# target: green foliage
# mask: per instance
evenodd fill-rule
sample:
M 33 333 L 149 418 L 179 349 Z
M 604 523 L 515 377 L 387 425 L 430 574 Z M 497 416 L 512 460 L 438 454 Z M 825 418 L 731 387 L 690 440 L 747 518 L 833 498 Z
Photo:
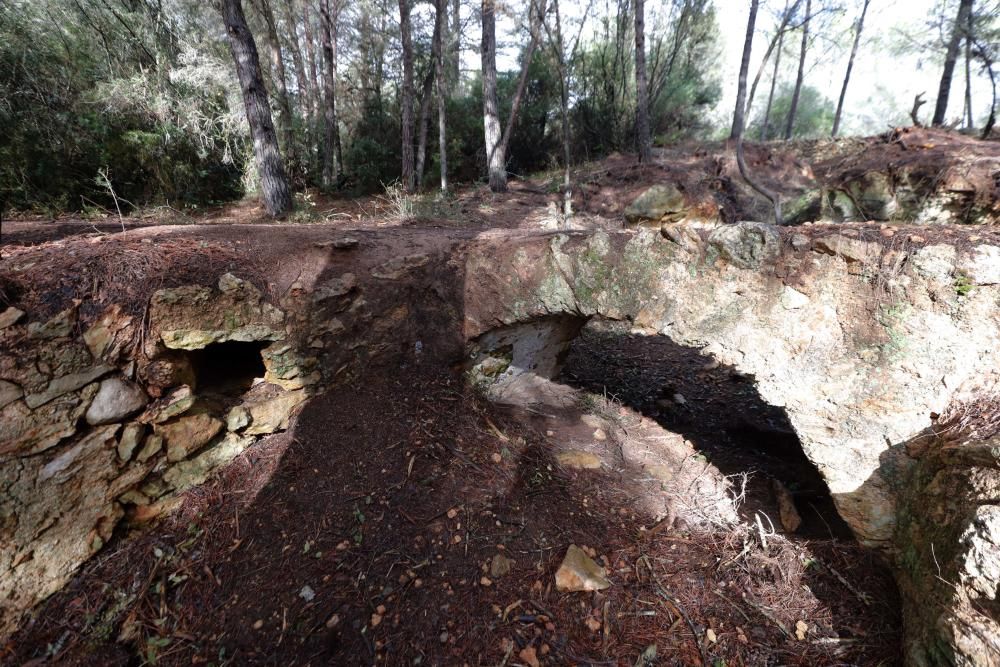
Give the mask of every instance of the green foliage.
M 219 57 L 201 51 L 196 58 L 181 44 L 172 42 L 157 30 L 143 3 L 133 3 L 134 10 L 117 9 L 113 14 L 92 3 L 75 4 L 65 0 L 17 0 L 0 5 L 0 126 L 0 201 L 13 208 L 79 209 L 96 204 L 114 209 L 109 190 L 94 180 L 105 168 L 122 206 L 162 202 L 190 203 L 229 199 L 239 194 L 246 145 L 240 115 L 230 112 L 231 67 L 223 67 Z
M 829 135 L 832 128 L 835 104 L 814 87 L 804 84 L 801 90 L 792 134 L 793 138 L 815 138 Z M 784 85 L 776 93 L 767 124 L 765 136 L 770 139 L 781 138 L 784 134 L 793 93 L 793 85 Z M 751 122 L 747 134 L 754 137 L 760 136 L 763 113 Z M 763 108 L 765 104 L 761 103 L 754 106 Z

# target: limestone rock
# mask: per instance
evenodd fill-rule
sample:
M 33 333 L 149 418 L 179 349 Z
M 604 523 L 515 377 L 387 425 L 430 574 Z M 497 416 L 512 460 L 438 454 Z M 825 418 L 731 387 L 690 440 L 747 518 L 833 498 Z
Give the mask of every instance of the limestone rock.
M 578 546 L 571 544 L 568 548 L 563 560 L 555 575 L 556 587 L 560 592 L 574 592 L 603 590 L 610 587 L 611 583 L 607 578 L 605 570 L 592 559 Z
M 150 327 L 168 349 L 201 349 L 212 343 L 228 341 L 252 341 L 279 340 L 284 338 L 284 313 L 265 301 L 259 290 L 250 283 L 227 274 L 220 278 L 218 291 L 208 287 L 188 286 L 158 290 L 150 299 Z
M 342 275 L 338 278 L 328 280 L 317 286 L 313 291 L 312 300 L 316 303 L 320 303 L 332 299 L 345 296 L 349 294 L 357 288 L 357 281 L 356 277 L 353 273 L 347 272 Z
M 579 469 L 596 470 L 601 468 L 602 462 L 600 458 L 592 453 L 578 450 L 568 450 L 557 454 L 556 458 L 559 464 L 565 467 L 573 469 Z
M 980 285 L 991 285 L 1000 284 L 1000 246 L 982 244 L 975 247 L 970 257 L 964 257 L 959 263 L 959 269 L 962 274 L 968 277 L 973 284 Z
M 158 424 L 154 427 L 156 434 L 163 438 L 167 451 L 167 461 L 174 462 L 182 460 L 205 445 L 221 431 L 225 424 L 221 420 L 206 413 L 195 413 L 183 416 L 174 421 Z
M 814 247 L 821 252 L 840 257 L 850 263 L 867 261 L 877 259 L 879 250 L 877 245 L 838 234 L 830 235 L 814 240 Z
M 774 225 L 757 222 L 741 222 L 734 225 L 724 225 L 711 232 L 708 239 L 710 245 L 718 250 L 721 256 L 737 267 L 748 269 L 757 268 L 766 262 L 773 262 L 780 253 L 781 241 L 779 232 Z
M 227 433 L 221 440 L 192 459 L 180 462 L 170 467 L 164 474 L 164 481 L 176 490 L 183 490 L 206 481 L 212 472 L 233 459 L 240 454 L 256 440 L 252 437 Z
M 12 306 L 4 310 L 0 315 L 0 329 L 5 329 L 17 323 L 23 316 L 24 312 Z
M 133 422 L 126 425 L 123 429 L 117 445 L 117 451 L 121 460 L 124 462 L 130 461 L 136 448 L 142 440 L 146 426 L 137 422 Z
M 97 389 L 96 382 L 79 391 L 63 395 L 32 411 L 23 400 L 16 400 L 0 409 L 0 459 L 11 454 L 22 456 L 39 453 L 48 449 L 76 433 L 79 420 L 86 411 Z
M 44 323 L 33 322 L 28 324 L 28 336 L 35 339 L 52 339 L 68 337 L 72 331 L 72 327 L 76 320 L 76 305 L 59 313 Z
M 140 462 L 145 462 L 161 450 L 163 446 L 163 437 L 156 434 L 151 434 L 146 437 L 142 448 L 137 455 L 137 460 Z
M 261 353 L 266 371 L 264 378 L 266 382 L 277 385 L 287 390 L 299 389 L 317 383 L 321 375 L 315 370 L 318 363 L 316 357 L 306 356 L 297 349 L 286 342 L 277 342 L 266 348 Z
M 945 244 L 936 244 L 922 247 L 911 255 L 911 259 L 917 271 L 923 276 L 941 281 L 948 281 L 955 267 L 957 252 L 953 245 Z
M 0 380 L 0 410 L 12 402 L 22 397 L 24 393 L 22 388 L 16 384 L 4 380 Z
M 141 423 L 154 424 L 161 423 L 186 412 L 194 405 L 195 397 L 190 387 L 185 385 L 174 389 L 169 395 L 151 403 L 138 419 Z
M 427 264 L 430 260 L 430 256 L 426 254 L 417 253 L 398 257 L 388 261 L 372 270 L 371 275 L 379 279 L 398 280 L 411 271 Z
M 116 304 L 104 313 L 83 335 L 83 339 L 94 358 L 102 361 L 113 362 L 119 358 L 123 350 L 130 343 L 135 331 L 134 318 L 121 312 L 121 307 Z
M 290 416 L 294 408 L 306 398 L 304 391 L 282 392 L 276 396 L 259 402 L 249 403 L 245 406 L 250 412 L 250 424 L 243 432 L 248 435 L 270 434 L 287 428 Z
M 99 425 L 117 422 L 142 410 L 148 402 L 148 397 L 141 387 L 134 383 L 119 377 L 114 377 L 103 380 L 100 384 L 99 389 L 85 415 L 86 421 L 92 425 Z
M 664 218 L 675 219 L 683 217 L 686 207 L 684 196 L 674 183 L 653 185 L 637 197 L 625 210 L 624 214 L 627 222 L 633 224 L 648 222 L 660 223 Z
M 30 408 L 34 409 L 60 396 L 76 390 L 113 371 L 114 367 L 104 364 L 99 364 L 81 371 L 54 378 L 42 392 L 29 394 L 25 397 L 25 402 Z
M 226 416 L 226 426 L 228 431 L 235 432 L 247 426 L 251 421 L 251 415 L 249 410 L 243 405 L 238 405 L 230 409 Z

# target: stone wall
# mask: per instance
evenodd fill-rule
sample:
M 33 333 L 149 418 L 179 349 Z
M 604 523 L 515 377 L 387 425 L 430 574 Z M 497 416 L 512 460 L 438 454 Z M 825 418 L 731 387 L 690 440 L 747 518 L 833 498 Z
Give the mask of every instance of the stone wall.
M 101 548 L 121 521 L 144 522 L 172 508 L 180 491 L 205 481 L 212 470 L 233 459 L 261 436 L 286 428 L 290 416 L 319 378 L 315 361 L 292 344 L 286 314 L 266 301 L 255 286 L 226 273 L 216 287 L 192 286 L 157 291 L 152 297 L 145 324 L 113 305 L 81 332 L 77 305 L 44 322 L 31 322 L 13 308 L 0 316 L 0 465 L 0 638 L 12 630 L 22 612 L 60 588 L 83 562 Z M 258 342 L 264 374 L 253 386 L 229 396 L 199 393 L 197 370 L 188 353 L 230 341 Z

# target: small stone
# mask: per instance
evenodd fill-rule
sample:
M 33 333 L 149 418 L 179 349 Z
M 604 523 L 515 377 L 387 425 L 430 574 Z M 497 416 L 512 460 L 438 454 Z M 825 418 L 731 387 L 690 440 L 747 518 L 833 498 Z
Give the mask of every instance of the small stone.
M 370 624 L 372 628 L 377 627 L 381 623 L 383 619 L 382 615 L 378 613 L 371 614 Z
M 0 329 L 4 329 L 17 323 L 23 316 L 24 312 L 14 307 L 9 307 L 0 314 Z
M 534 647 L 529 646 L 521 650 L 518 655 L 522 662 L 530 667 L 540 667 L 540 663 Z
M 325 622 L 325 626 L 329 629 L 336 627 L 340 623 L 340 619 L 339 615 L 335 613 Z
M 557 591 L 566 592 L 604 590 L 612 585 L 606 576 L 606 572 L 578 546 L 571 544 L 568 548 L 563 561 L 555 575 Z
M 307 602 L 311 602 L 315 597 L 315 593 L 311 587 L 305 584 L 301 589 L 298 596 Z
M 559 464 L 565 467 L 573 469 L 588 469 L 593 470 L 600 469 L 602 464 L 600 458 L 589 452 L 574 450 L 570 450 L 558 453 L 556 457 Z
M 588 616 L 585 622 L 585 624 L 591 632 L 596 632 L 600 630 L 601 626 L 601 622 L 596 619 L 592 616 Z
M 801 524 L 801 518 L 796 508 L 792 494 L 782 482 L 776 479 L 772 479 L 772 486 L 779 508 L 779 516 L 782 526 L 786 532 L 793 533 L 798 530 Z
M 706 638 L 709 644 L 713 644 L 717 642 L 717 637 L 715 631 L 710 628 L 706 632 Z
M 160 451 L 163 445 L 163 439 L 161 435 L 151 434 L 146 439 L 144 444 L 137 457 L 138 462 L 144 462 Z
M 800 620 L 796 622 L 795 631 L 796 636 L 800 641 L 805 640 L 809 627 L 805 622 Z
M 490 570 L 490 575 L 494 578 L 499 578 L 509 573 L 515 564 L 514 560 L 509 558 L 503 554 L 496 554 L 491 561 Z
M 447 515 L 448 519 L 455 519 L 458 514 L 458 510 L 454 508 L 448 510 Z
M 793 249 L 799 251 L 805 250 L 809 248 L 811 243 L 808 237 L 802 234 L 797 233 L 792 235 L 790 242 Z
M 492 462 L 497 464 L 502 463 L 502 455 L 499 453 L 492 453 L 491 458 Z
M 603 429 L 596 429 L 593 433 L 593 438 L 597 441 L 604 441 L 607 439 L 607 435 Z
M 440 633 L 439 638 L 439 642 L 442 644 L 448 643 L 447 642 L 449 638 L 449 633 L 446 631 L 444 631 Z
M 228 431 L 232 432 L 236 432 L 250 424 L 251 418 L 249 410 L 241 405 L 232 407 L 226 416 L 226 426 Z
M 263 619 L 259 619 L 253 623 L 253 629 L 258 630 L 262 628 L 264 624 L 264 623 Z
M 142 438 L 146 426 L 139 423 L 133 422 L 126 425 L 121 434 L 117 447 L 117 451 L 122 461 L 127 462 L 131 459 L 135 449 L 139 444 Z
M 493 582 L 489 577 L 483 576 L 480 580 L 480 585 L 487 587 L 491 586 Z

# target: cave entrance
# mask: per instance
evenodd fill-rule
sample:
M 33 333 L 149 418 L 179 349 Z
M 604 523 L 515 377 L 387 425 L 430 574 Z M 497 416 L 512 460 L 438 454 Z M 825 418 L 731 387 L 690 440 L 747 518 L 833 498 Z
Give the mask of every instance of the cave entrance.
M 699 353 L 698 349 L 681 346 L 664 336 L 649 336 L 630 333 L 628 324 L 592 319 L 573 341 L 556 381 L 596 394 L 613 398 L 690 441 L 698 452 L 725 475 L 748 473 L 746 496 L 739 513 L 752 522 L 757 511 L 763 511 L 778 526 L 778 513 L 772 479 L 780 481 L 791 493 L 802 522 L 795 535 L 806 538 L 854 539 L 850 530 L 836 510 L 827 487 L 817 468 L 806 456 L 783 408 L 767 404 L 757 392 L 753 380 Z
M 227 341 L 211 344 L 202 349 L 192 350 L 188 353 L 190 363 L 196 379 L 199 394 L 220 397 L 239 397 L 253 386 L 255 379 L 264 377 L 266 370 L 262 355 L 263 349 L 270 345 L 269 341 Z

